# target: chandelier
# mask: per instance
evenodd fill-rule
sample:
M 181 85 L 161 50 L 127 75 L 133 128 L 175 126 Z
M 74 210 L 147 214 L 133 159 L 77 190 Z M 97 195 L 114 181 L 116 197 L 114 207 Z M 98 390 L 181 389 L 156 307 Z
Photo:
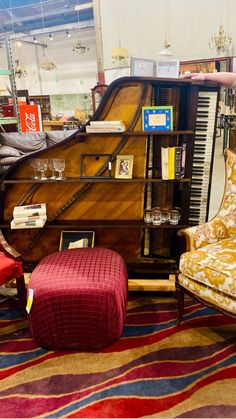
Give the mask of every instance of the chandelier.
M 15 76 L 17 76 L 19 78 L 27 77 L 28 75 L 27 70 L 25 65 L 20 65 L 18 58 L 16 61 L 15 59 L 15 70 L 14 68 Z
M 209 47 L 213 49 L 215 48 L 216 49 L 218 53 L 226 51 L 232 44 L 232 39 L 231 35 L 227 34 L 226 33 L 223 27 L 223 25 L 220 25 L 219 30 L 215 35 L 210 38 L 209 43 Z
M 72 49 L 72 51 L 75 51 L 80 54 L 84 54 L 87 51 L 89 51 L 89 46 L 86 46 L 82 44 L 80 40 L 78 40 L 75 44 Z
M 169 57 L 173 56 L 173 54 L 169 49 L 171 46 L 170 42 L 165 38 L 163 44 L 163 48 L 158 54 L 159 56 L 164 57 Z
M 57 67 L 55 63 L 51 60 L 48 58 L 47 58 L 43 60 L 40 66 L 41 69 L 47 71 L 53 71 L 57 69 Z

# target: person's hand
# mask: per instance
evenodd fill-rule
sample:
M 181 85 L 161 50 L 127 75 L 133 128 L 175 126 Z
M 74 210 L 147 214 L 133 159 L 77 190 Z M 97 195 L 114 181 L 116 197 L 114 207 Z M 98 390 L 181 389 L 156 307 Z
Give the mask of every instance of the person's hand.
M 205 79 L 205 74 L 203 73 L 186 73 L 188 74 L 184 74 L 179 77 L 182 78 L 189 78 L 195 80 L 204 81 Z

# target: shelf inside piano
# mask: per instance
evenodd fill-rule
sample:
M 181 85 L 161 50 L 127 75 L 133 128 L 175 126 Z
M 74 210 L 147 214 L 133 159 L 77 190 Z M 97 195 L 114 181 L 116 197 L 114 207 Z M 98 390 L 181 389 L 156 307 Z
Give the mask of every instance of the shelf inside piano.
M 128 179 L 106 178 L 101 176 L 99 177 L 88 177 L 84 178 L 76 177 L 69 177 L 62 180 L 49 179 L 45 180 L 32 179 L 28 178 L 14 179 L 10 179 L 2 180 L 1 185 L 9 184 L 32 183 L 46 184 L 51 183 L 58 183 L 56 184 L 65 183 L 75 183 L 79 182 L 86 183 L 101 183 L 99 182 L 108 183 L 151 183 L 170 182 L 191 183 L 191 178 L 174 179 L 170 179 L 164 180 L 161 178 L 157 178 L 147 179 L 138 177 L 136 178 Z

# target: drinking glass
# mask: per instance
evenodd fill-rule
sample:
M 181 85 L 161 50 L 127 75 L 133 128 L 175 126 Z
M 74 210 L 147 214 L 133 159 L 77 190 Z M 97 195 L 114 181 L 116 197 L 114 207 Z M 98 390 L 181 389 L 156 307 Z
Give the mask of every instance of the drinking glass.
M 145 210 L 144 213 L 144 221 L 148 224 L 152 223 L 152 211 L 150 210 Z
M 32 179 L 39 179 L 39 177 L 37 173 L 38 172 L 37 159 L 30 159 L 29 162 L 30 167 L 33 171 L 33 173 L 34 173 L 32 177 L 34 178 Z
M 160 225 L 161 223 L 161 209 L 159 207 L 156 207 L 152 208 L 152 224 L 155 225 Z
M 179 221 L 179 211 L 176 209 L 171 209 L 170 212 L 170 224 L 175 225 L 177 225 Z
M 169 222 L 170 218 L 170 210 L 167 208 L 162 208 L 161 211 L 161 223 L 164 223 L 162 224 Z
M 61 180 L 65 179 L 62 174 L 65 169 L 65 159 L 53 159 L 54 165 L 54 169 L 59 173 L 58 177 L 56 177 L 57 180 Z
M 56 175 L 55 174 L 55 168 L 54 159 L 49 159 L 48 162 L 48 168 L 52 173 L 52 174 L 49 179 L 57 179 Z
M 37 163 L 38 169 L 41 173 L 40 178 L 40 180 L 47 180 L 47 178 L 45 174 L 46 171 L 48 167 L 48 159 L 37 159 Z

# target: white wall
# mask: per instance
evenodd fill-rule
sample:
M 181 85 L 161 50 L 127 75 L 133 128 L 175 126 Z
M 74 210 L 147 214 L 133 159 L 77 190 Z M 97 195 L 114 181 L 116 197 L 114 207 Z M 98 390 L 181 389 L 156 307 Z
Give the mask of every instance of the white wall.
M 234 20 L 236 13 L 236 0 L 100 0 L 101 10 L 101 23 L 104 59 L 104 68 L 112 68 L 111 49 L 120 46 L 127 47 L 130 56 L 143 58 L 158 59 L 158 52 L 162 49 L 164 38 L 167 37 L 171 44 L 171 48 L 175 58 L 182 60 L 200 59 L 218 57 L 217 51 L 209 48 L 208 42 L 211 35 L 219 29 L 219 25 L 223 24 L 227 32 L 231 33 L 233 38 L 233 49 L 226 54 L 220 55 L 233 55 L 236 47 L 236 27 Z M 72 51 L 72 47 L 79 34 L 74 33 L 71 39 L 66 38 L 65 34 L 55 35 L 53 41 L 38 39 L 42 42 L 45 41 L 48 45 L 48 54 L 55 62 L 58 69 L 54 72 L 44 72 L 38 69 L 42 58 L 42 48 L 24 44 L 22 48 L 17 48 L 14 54 L 23 63 L 27 66 L 29 76 L 25 79 L 17 79 L 17 89 L 28 88 L 31 95 L 46 94 L 88 93 L 97 81 L 97 72 L 94 29 L 86 28 L 81 33 L 82 41 L 91 48 L 84 56 Z M 0 66 L 7 67 L 5 50 L 0 47 Z
M 97 68 L 95 44 L 95 34 L 94 29 L 85 29 L 82 36 L 83 41 L 83 45 L 89 46 L 89 50 L 84 54 L 79 54 L 73 51 L 73 46 L 78 38 L 78 33 L 72 33 L 72 36 L 69 40 L 64 33 L 55 34 L 52 42 L 47 38 L 37 37 L 38 42 L 47 44 L 48 48 L 44 49 L 40 46 L 23 43 L 21 47 L 13 46 L 13 52 L 14 58 L 18 58 L 21 64 L 27 65 L 28 78 L 16 78 L 17 89 L 28 89 L 30 95 L 78 93 L 90 93 L 92 88 L 97 84 Z M 48 57 L 54 61 L 58 68 L 54 71 L 46 71 L 40 70 L 40 63 Z M 0 66 L 7 69 L 6 51 L 2 47 L 0 50 Z
M 102 33 L 104 49 L 104 67 L 108 69 L 111 65 L 111 54 L 112 48 L 119 46 L 119 40 L 122 47 L 128 48 L 129 56 L 144 58 L 157 59 L 159 51 L 162 49 L 164 38 L 167 37 L 171 44 L 171 49 L 175 57 L 184 60 L 210 58 L 219 56 L 216 51 L 209 48 L 208 42 L 211 35 L 219 30 L 219 24 L 223 24 L 225 30 L 233 35 L 234 47 L 229 53 L 219 55 L 234 55 L 234 49 L 236 46 L 236 26 L 234 22 L 236 14 L 236 0 L 136 0 L 100 0 L 101 10 Z

